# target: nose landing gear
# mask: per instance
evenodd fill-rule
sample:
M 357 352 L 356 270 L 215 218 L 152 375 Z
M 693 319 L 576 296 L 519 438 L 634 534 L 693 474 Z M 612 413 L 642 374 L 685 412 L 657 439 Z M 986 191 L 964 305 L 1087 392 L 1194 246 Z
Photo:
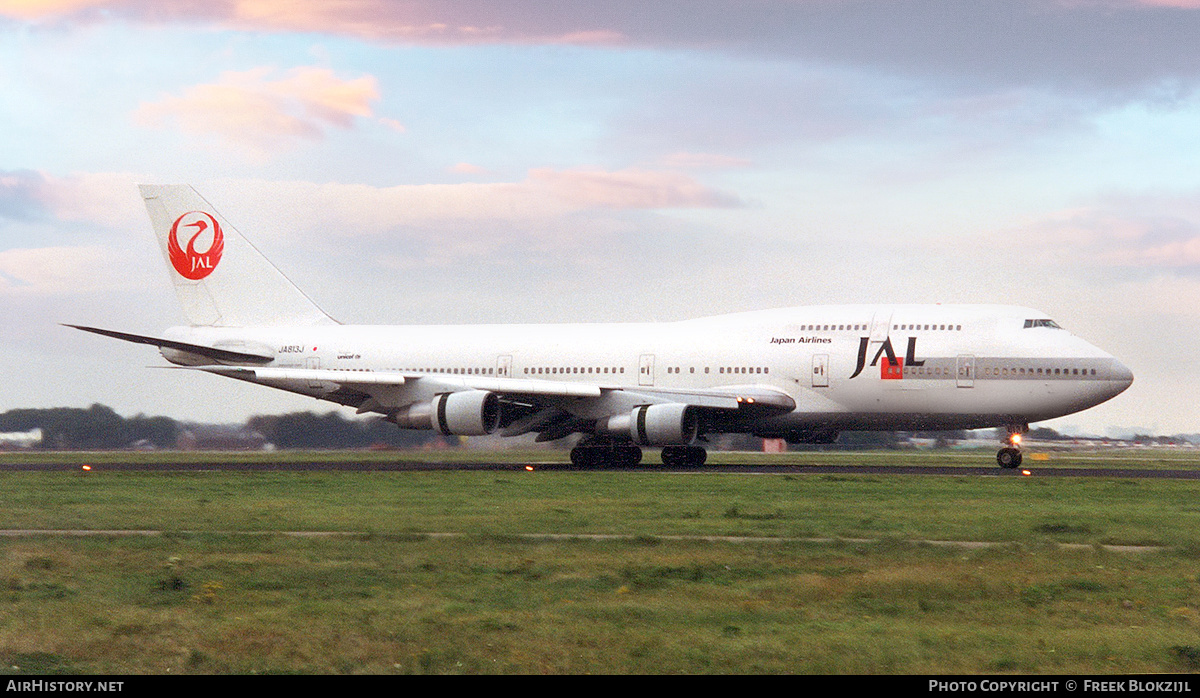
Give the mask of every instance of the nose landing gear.
M 1023 461 L 1022 453 L 1019 447 L 1023 436 L 1028 430 L 1028 424 L 1008 425 L 1008 436 L 1005 441 L 1006 446 L 999 450 L 996 457 L 998 465 L 1002 468 L 1011 469 L 1019 467 Z
M 1023 458 L 1021 451 L 1017 448 L 1011 447 L 1004 447 L 999 450 L 997 454 L 997 463 L 1001 468 L 1012 469 L 1021 465 Z

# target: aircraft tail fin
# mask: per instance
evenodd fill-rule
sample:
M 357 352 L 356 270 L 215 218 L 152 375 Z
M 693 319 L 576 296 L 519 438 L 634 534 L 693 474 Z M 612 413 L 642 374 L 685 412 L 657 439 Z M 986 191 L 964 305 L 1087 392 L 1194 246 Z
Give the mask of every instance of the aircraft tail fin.
M 289 280 L 189 185 L 140 185 L 140 189 L 184 313 L 189 323 L 200 326 L 302 325 L 331 324 L 335 322 Z

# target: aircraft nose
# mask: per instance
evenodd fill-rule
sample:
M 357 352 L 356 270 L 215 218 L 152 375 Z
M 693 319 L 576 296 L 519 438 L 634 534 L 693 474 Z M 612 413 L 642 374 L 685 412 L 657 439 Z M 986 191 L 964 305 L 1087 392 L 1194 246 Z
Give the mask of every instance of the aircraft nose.
M 1117 382 L 1121 384 L 1121 391 L 1127 388 L 1132 384 L 1134 377 L 1131 370 L 1118 360 L 1113 358 L 1110 369 L 1110 380 Z

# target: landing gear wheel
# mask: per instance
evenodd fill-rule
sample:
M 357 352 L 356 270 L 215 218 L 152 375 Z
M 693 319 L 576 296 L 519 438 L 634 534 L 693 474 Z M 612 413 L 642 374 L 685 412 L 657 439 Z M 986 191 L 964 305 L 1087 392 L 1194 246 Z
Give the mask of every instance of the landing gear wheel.
M 625 467 L 630 468 L 639 465 L 642 459 L 642 450 L 637 446 L 630 444 L 613 446 L 613 456 L 611 462 L 615 467 Z
M 1012 469 L 1019 467 L 1023 460 L 1021 451 L 1015 448 L 1010 447 L 1006 447 L 999 450 L 997 454 L 997 463 L 1001 468 Z
M 641 448 L 631 444 L 609 443 L 583 443 L 572 449 L 570 455 L 572 465 L 579 468 L 595 468 L 612 467 L 623 468 L 634 467 L 640 463 L 642 456 Z
M 581 468 L 592 468 L 600 466 L 600 448 L 593 446 L 575 446 L 570 453 L 570 459 L 573 466 Z
M 697 446 L 672 445 L 663 447 L 661 457 L 663 464 L 668 467 L 697 467 L 705 463 L 707 454 L 704 448 Z

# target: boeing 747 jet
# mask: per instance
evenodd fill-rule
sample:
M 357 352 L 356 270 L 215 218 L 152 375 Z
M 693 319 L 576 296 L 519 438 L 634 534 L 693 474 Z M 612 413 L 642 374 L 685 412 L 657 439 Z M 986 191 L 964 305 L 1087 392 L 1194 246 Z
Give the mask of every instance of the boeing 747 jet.
M 1031 423 L 1079 412 L 1113 398 L 1131 385 L 1133 373 L 1114 357 L 1074 335 L 1038 310 L 1002 305 L 863 305 L 799 307 L 730 314 L 666 323 L 596 324 L 380 326 L 346 325 L 333 320 L 296 287 L 189 185 L 140 187 L 188 325 L 150 336 L 72 325 L 81 330 L 157 347 L 172 364 L 313 397 L 383 416 L 401 428 L 433 430 L 442 435 L 535 434 L 538 442 L 582 435 L 570 458 L 578 466 L 635 465 L 642 459 L 641 447 L 661 447 L 664 464 L 697 465 L 706 461 L 705 436 L 739 432 L 796 443 L 832 443 L 845 430 L 950 430 L 1001 427 L 1009 434 L 996 456 L 999 465 L 1010 469 L 1021 464 L 1020 437 Z

